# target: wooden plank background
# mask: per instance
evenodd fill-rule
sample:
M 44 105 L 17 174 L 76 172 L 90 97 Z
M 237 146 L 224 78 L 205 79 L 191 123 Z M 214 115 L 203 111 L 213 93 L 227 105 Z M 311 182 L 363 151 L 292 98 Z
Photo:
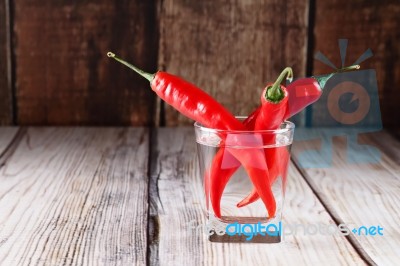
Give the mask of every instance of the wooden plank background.
M 335 138 L 333 148 L 333 162 L 331 167 L 303 168 L 299 166 L 302 151 L 320 149 L 319 141 L 297 141 L 293 144 L 283 211 L 283 225 L 317 225 L 320 233 L 313 233 L 311 228 L 294 227 L 283 235 L 281 244 L 246 244 L 209 242 L 202 232 L 190 227 L 202 225 L 206 218 L 202 179 L 198 171 L 193 127 L 165 128 L 152 129 L 119 127 L 0 127 L 0 260 L 3 265 L 220 265 L 398 265 L 400 231 L 398 227 L 400 192 L 399 142 L 386 131 L 359 135 L 360 143 L 375 146 L 381 155 L 380 163 L 351 163 L 345 138 Z M 381 226 L 383 236 L 352 233 L 346 237 L 319 226 L 336 226 L 344 223 L 350 230 L 364 226 Z M 313 136 L 315 129 L 301 129 Z M 377 158 L 376 154 L 366 151 L 366 156 Z M 327 129 L 322 137 L 328 138 L 331 134 Z
M 79 4 L 75 2 L 33 1 L 14 1 L 14 44 L 16 76 L 17 120 L 19 124 L 86 125 L 149 125 L 154 107 L 154 94 L 149 90 L 147 82 L 108 59 L 105 54 L 111 49 L 124 57 L 129 58 L 139 66 L 150 71 L 154 71 L 157 49 L 155 22 L 155 1 L 85 1 Z
M 0 159 L 7 162 L 7 166 L 1 168 L 0 207 L 2 214 L 0 220 L 0 260 L 2 265 L 112 265 L 145 265 L 147 255 L 148 179 L 147 175 L 148 157 L 148 130 L 141 128 L 56 128 L 28 128 L 15 144 L 13 151 Z M 5 143 L 12 129 L 5 130 L 1 128 L 0 154 L 3 153 Z M 143 230 L 131 230 L 131 228 L 140 228 Z
M 304 76 L 306 63 L 307 29 L 308 5 L 306 0 L 274 1 L 200 1 L 189 4 L 183 0 L 176 1 L 170 0 L 164 0 L 160 18 L 160 44 L 159 67 L 188 79 L 207 91 L 236 115 L 247 115 L 260 103 L 260 94 L 265 84 L 275 79 L 286 65 L 293 66 L 294 71 L 297 75 Z M 171 107 L 165 107 L 166 125 L 171 126 L 192 123 L 179 114 Z
M 198 85 L 213 95 L 235 114 L 247 115 L 259 102 L 259 92 L 266 82 L 274 80 L 281 69 L 288 65 L 293 66 L 296 76 L 300 76 L 330 72 L 331 69 L 312 59 L 316 51 L 321 51 L 337 65 L 340 59 L 337 43 L 338 38 L 349 38 L 348 62 L 353 62 L 366 48 L 371 48 L 375 56 L 364 63 L 363 68 L 376 68 L 384 125 L 388 127 L 400 127 L 400 121 L 395 115 L 400 97 L 396 84 L 400 84 L 400 48 L 399 19 L 400 3 L 395 0 L 350 2 L 342 0 L 328 1 L 316 0 L 286 1 L 266 0 L 253 2 L 239 1 L 200 1 L 164 0 L 117 2 L 109 1 L 57 2 L 46 0 L 30 1 L 0 0 L 0 123 L 24 125 L 165 125 L 172 126 L 192 123 L 156 99 L 145 80 L 105 57 L 106 51 L 111 50 L 146 70 L 151 72 L 159 68 L 180 75 Z M 11 46 L 7 40 L 7 31 L 12 35 Z M 11 66 L 6 62 L 9 58 L 13 58 Z M 318 113 L 319 107 L 314 106 L 314 113 Z M 12 23 L 7 25 L 8 16 Z

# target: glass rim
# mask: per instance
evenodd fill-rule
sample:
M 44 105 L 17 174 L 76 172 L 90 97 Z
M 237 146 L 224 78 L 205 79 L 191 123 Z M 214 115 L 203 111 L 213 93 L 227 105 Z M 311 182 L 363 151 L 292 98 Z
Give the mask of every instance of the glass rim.
M 281 123 L 281 125 L 283 124 L 288 125 L 284 128 L 282 128 L 271 130 L 234 130 L 216 129 L 210 128 L 203 126 L 198 122 L 197 121 L 194 123 L 194 127 L 199 130 L 207 132 L 220 133 L 241 134 L 252 134 L 256 133 L 261 134 L 281 134 L 289 131 L 293 131 L 295 127 L 295 124 L 290 121 L 286 120 Z M 243 119 L 243 120 L 247 118 L 247 116 L 235 116 L 235 118 L 239 119 Z

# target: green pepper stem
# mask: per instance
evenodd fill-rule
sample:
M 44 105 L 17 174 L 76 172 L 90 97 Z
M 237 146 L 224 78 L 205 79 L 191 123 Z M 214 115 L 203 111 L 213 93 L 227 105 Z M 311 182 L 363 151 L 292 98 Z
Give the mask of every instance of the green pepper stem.
M 122 59 L 118 58 L 114 53 L 108 51 L 107 56 L 112 58 L 124 65 L 133 70 L 149 81 L 151 82 L 154 78 L 155 74 L 151 74 L 144 71 L 138 68 Z
M 266 99 L 275 103 L 277 103 L 283 99 L 284 97 L 284 93 L 279 85 L 283 82 L 284 78 L 291 80 L 293 79 L 293 72 L 292 68 L 288 67 L 286 67 L 281 73 L 274 83 L 271 87 L 267 88 L 266 95 L 265 94 Z
M 348 71 L 360 69 L 360 65 L 352 65 L 350 66 L 341 68 L 334 72 L 326 75 L 318 76 L 313 76 L 313 77 L 318 83 L 321 89 L 322 90 L 323 90 L 328 80 L 332 77 L 338 73 L 340 73 Z
M 352 66 L 344 67 L 342 68 L 337 70 L 336 73 L 349 71 L 353 70 L 357 70 L 360 69 L 360 65 L 350 65 Z

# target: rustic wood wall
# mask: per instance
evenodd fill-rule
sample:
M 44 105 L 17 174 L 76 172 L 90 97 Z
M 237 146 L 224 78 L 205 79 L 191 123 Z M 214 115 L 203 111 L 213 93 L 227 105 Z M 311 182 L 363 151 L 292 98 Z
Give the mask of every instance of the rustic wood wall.
M 328 68 L 312 59 L 316 51 L 321 51 L 339 66 L 340 57 L 336 41 L 341 38 L 349 38 L 348 61 L 353 61 L 369 47 L 374 53 L 374 57 L 363 64 L 364 68 L 376 68 L 384 123 L 390 127 L 400 126 L 400 121 L 395 116 L 400 95 L 396 88 L 400 81 L 399 18 L 400 4 L 397 0 L 374 1 L 317 0 L 203 1 L 171 0 L 131 1 L 57 1 L 1 0 L 0 11 L 0 123 L 26 125 L 162 125 L 173 126 L 191 123 L 156 98 L 145 80 L 105 57 L 106 51 L 111 50 L 151 73 L 158 68 L 180 75 L 203 88 L 214 96 L 235 114 L 246 115 L 259 103 L 259 93 L 266 81 L 272 81 L 285 66 L 292 66 L 297 76 L 329 72 Z
M 260 94 L 266 82 L 276 78 L 285 66 L 292 66 L 297 75 L 305 76 L 307 37 L 308 0 L 273 1 L 269 0 L 259 1 L 198 1 L 190 4 L 184 0 L 164 0 L 160 18 L 161 25 L 159 66 L 169 71 L 185 77 L 207 91 L 237 115 L 247 115 L 260 103 Z M 166 125 L 173 126 L 190 122 L 171 107 L 165 106 Z
M 15 79 L 14 90 L 16 97 L 16 122 L 22 125 L 30 124 L 37 125 L 49 124 L 54 125 L 151 125 L 155 96 L 148 88 L 148 83 L 144 80 L 111 61 L 105 56 L 108 50 L 116 51 L 123 57 L 129 58 L 142 68 L 155 71 L 157 52 L 156 6 L 154 1 L 84 1 L 80 2 L 43 0 L 35 1 L 22 0 L 13 2 L 13 43 L 15 62 Z

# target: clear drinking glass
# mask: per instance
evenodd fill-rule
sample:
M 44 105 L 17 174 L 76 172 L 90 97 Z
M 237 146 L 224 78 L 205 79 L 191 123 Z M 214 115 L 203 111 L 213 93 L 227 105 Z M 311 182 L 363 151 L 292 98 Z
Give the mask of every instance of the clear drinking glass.
M 281 222 L 285 191 L 287 172 L 290 159 L 290 150 L 293 139 L 294 124 L 288 121 L 284 121 L 278 130 L 241 131 L 217 130 L 204 127 L 198 123 L 193 124 L 195 128 L 200 174 L 203 180 L 205 199 L 205 210 L 207 218 L 206 230 L 210 241 L 220 242 L 276 243 L 281 241 Z M 262 191 L 268 194 L 272 192 L 275 202 L 276 210 L 273 215 L 269 213 L 266 206 L 271 206 L 271 201 L 264 197 L 265 202 L 259 198 L 258 193 L 253 193 L 254 202 L 240 207 L 236 205 L 249 195 L 253 189 L 253 182 L 262 183 Z M 242 120 L 246 117 L 237 117 Z

